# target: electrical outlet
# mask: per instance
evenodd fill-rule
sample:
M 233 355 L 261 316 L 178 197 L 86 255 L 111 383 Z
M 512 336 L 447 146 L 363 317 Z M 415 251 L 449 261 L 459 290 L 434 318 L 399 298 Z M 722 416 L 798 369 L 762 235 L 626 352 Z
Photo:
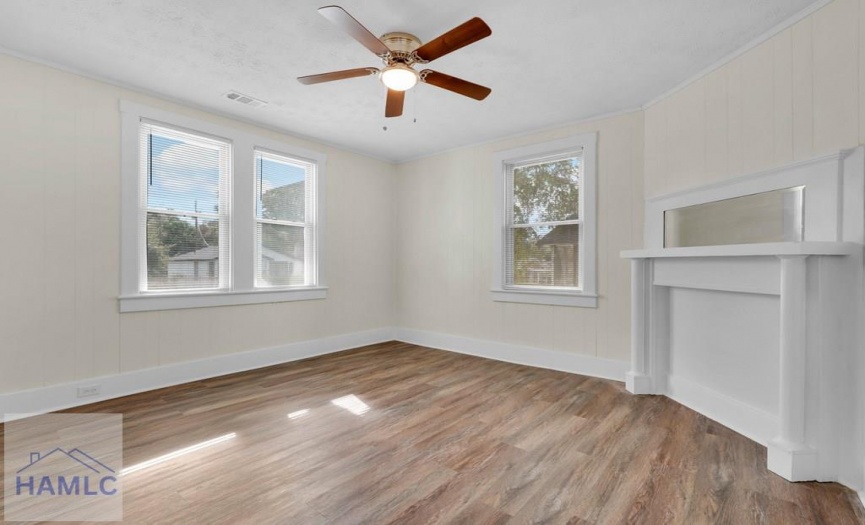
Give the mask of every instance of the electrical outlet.
M 100 393 L 101 388 L 100 385 L 91 385 L 93 386 L 79 387 L 77 391 L 78 398 L 98 396 Z

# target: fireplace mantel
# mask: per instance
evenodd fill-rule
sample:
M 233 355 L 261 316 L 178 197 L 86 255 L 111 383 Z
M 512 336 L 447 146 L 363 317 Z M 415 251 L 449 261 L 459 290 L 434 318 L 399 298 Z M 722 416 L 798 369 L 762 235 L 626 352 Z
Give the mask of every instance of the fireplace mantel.
M 855 149 L 646 201 L 646 249 L 621 252 L 631 265 L 631 369 L 626 378 L 627 389 L 634 394 L 666 395 L 767 446 L 767 468 L 791 481 L 839 481 L 858 490 L 865 488 L 863 431 L 865 427 L 863 331 L 863 247 L 865 243 L 865 147 Z M 663 219 L 666 210 L 793 186 L 805 186 L 805 231 L 803 242 L 792 242 L 664 248 Z
M 842 282 L 831 282 L 839 278 L 820 271 L 821 258 L 845 257 L 862 251 L 862 245 L 840 242 L 813 242 L 809 243 L 782 243 L 646 250 L 623 252 L 622 256 L 632 260 L 632 364 L 626 378 L 627 389 L 634 394 L 663 394 L 668 392 L 666 364 L 669 360 L 666 347 L 671 313 L 668 287 L 756 294 L 778 295 L 780 299 L 779 377 L 780 381 L 777 435 L 767 441 L 769 469 L 791 481 L 821 479 L 817 446 L 808 443 L 806 408 L 807 383 L 819 383 L 819 378 L 807 378 L 808 333 L 815 335 L 821 331 L 826 318 L 842 314 L 837 308 L 844 303 L 824 302 L 819 310 L 808 312 L 808 297 L 819 297 Z M 815 419 L 810 425 L 824 424 Z M 814 277 L 808 280 L 809 267 Z M 818 341 L 826 341 L 826 337 L 819 336 Z

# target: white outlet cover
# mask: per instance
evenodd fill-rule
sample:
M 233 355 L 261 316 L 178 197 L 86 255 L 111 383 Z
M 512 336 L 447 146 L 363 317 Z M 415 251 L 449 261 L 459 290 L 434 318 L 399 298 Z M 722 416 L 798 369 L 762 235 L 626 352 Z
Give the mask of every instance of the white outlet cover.
M 94 386 L 78 387 L 77 393 L 79 398 L 96 396 L 100 394 L 101 388 L 99 385 L 92 385 Z

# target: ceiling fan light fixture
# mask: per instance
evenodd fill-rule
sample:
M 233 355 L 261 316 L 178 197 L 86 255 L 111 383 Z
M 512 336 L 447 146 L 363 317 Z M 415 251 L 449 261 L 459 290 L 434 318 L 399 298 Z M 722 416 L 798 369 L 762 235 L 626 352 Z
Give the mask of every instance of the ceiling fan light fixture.
M 389 89 L 397 91 L 405 91 L 410 89 L 418 83 L 419 77 L 416 71 L 407 65 L 400 63 L 395 63 L 383 69 L 380 77 L 383 84 Z
M 299 82 L 306 85 L 376 75 L 387 88 L 385 103 L 385 118 L 400 117 L 403 113 L 406 92 L 420 82 L 477 100 L 484 100 L 492 92 L 489 88 L 428 69 L 418 72 L 412 66 L 419 64 L 424 65 L 491 35 L 493 30 L 477 16 L 424 44 L 413 34 L 402 32 L 389 32 L 378 38 L 340 6 L 330 5 L 319 8 L 319 13 L 373 53 L 383 62 L 384 68 L 364 67 L 298 77 Z

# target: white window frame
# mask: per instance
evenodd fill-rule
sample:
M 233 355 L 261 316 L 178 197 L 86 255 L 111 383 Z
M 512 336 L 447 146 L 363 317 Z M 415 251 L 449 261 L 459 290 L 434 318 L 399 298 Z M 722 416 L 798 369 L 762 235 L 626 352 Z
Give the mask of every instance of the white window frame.
M 315 263 L 316 257 L 316 226 L 317 206 L 316 197 L 318 193 L 316 184 L 318 171 L 315 161 L 297 156 L 291 156 L 257 146 L 254 151 L 254 158 L 259 155 L 280 162 L 285 161 L 301 165 L 305 164 L 310 168 L 305 174 L 304 222 L 296 222 L 284 220 L 262 219 L 257 216 L 257 209 L 254 220 L 256 228 L 261 224 L 270 224 L 300 227 L 304 228 L 305 245 L 304 254 L 304 264 L 305 280 L 309 282 L 318 282 L 318 269 Z M 260 254 L 261 247 L 257 241 L 255 247 L 255 269 L 256 289 L 263 290 L 272 290 L 279 287 L 265 285 L 257 281 L 260 270 L 261 259 Z M 259 186 L 261 179 L 257 172 L 257 168 L 253 168 L 253 172 L 256 177 L 256 193 L 261 191 Z
M 120 103 L 121 119 L 121 289 L 119 307 L 121 312 L 133 312 L 280 302 L 326 298 L 323 251 L 324 235 L 323 221 L 326 155 L 239 130 L 129 101 L 123 99 Z M 141 120 L 208 136 L 217 137 L 231 142 L 230 227 L 230 254 L 227 288 L 214 290 L 144 291 L 142 276 L 146 274 L 144 244 L 139 220 L 142 198 L 139 140 Z M 254 155 L 256 149 L 311 163 L 315 166 L 313 181 L 314 213 L 306 220 L 312 227 L 313 284 L 308 286 L 274 287 L 255 287 L 256 254 L 255 169 Z
M 597 172 L 597 133 L 592 132 L 493 153 L 493 174 L 495 191 L 493 249 L 493 284 L 491 292 L 494 301 L 564 306 L 596 308 L 598 303 L 597 286 L 597 221 L 596 198 Z M 580 257 L 581 289 L 574 289 L 521 285 L 509 285 L 506 281 L 506 235 L 508 211 L 507 207 L 508 195 L 512 190 L 507 187 L 509 166 L 556 156 L 575 151 L 582 149 L 582 185 L 581 190 L 582 222 L 579 253 Z

